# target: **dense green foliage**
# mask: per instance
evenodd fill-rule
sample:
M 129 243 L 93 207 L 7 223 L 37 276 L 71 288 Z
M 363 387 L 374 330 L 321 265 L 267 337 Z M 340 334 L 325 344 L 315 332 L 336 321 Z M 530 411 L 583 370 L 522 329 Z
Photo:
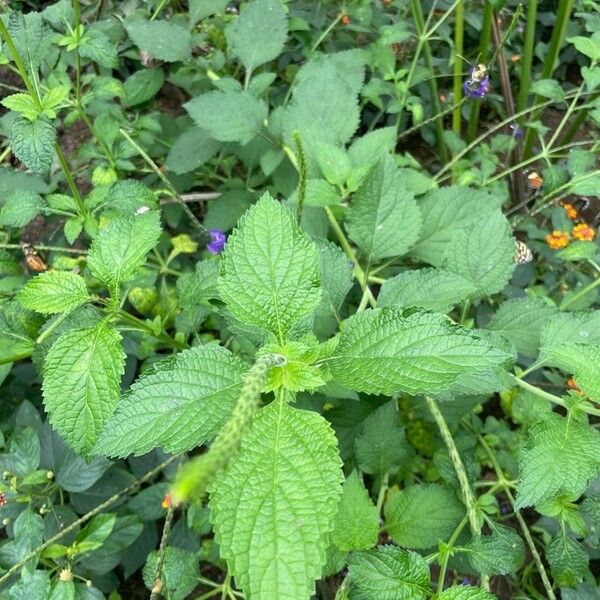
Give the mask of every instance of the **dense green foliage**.
M 597 126 L 600 122 L 600 5 L 590 0 L 519 3 L 511 0 L 355 0 L 139 1 L 61 0 L 54 2 L 3 2 L 0 18 L 0 435 L 2 479 L 0 483 L 0 600 L 115 600 L 122 599 L 395 600 L 591 599 L 600 596 L 600 260 L 595 228 L 600 219 Z

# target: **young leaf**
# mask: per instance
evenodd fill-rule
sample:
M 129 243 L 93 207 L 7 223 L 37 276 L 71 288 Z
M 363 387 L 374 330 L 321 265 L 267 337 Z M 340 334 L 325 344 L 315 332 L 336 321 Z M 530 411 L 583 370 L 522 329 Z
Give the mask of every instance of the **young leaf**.
M 332 535 L 332 541 L 339 549 L 344 551 L 369 549 L 377 543 L 379 528 L 379 515 L 377 509 L 370 498 L 359 475 L 354 470 L 344 483 L 342 496 L 334 522 L 334 529 Z
M 41 117 L 32 122 L 23 117 L 17 117 L 12 121 L 9 131 L 9 137 L 11 148 L 16 157 L 28 168 L 35 173 L 46 174 L 51 167 L 54 156 L 54 145 L 56 141 L 56 131 L 52 123 L 45 117 Z
M 292 215 L 267 193 L 241 219 L 237 230 L 230 236 L 222 258 L 223 274 L 219 284 L 219 293 L 233 315 L 242 322 L 258 326 L 273 332 L 282 340 L 285 335 L 300 319 L 314 310 L 320 299 L 318 252 L 315 245 L 295 224 Z
M 279 0 L 257 0 L 246 5 L 238 18 L 233 20 L 225 29 L 225 33 L 229 52 L 241 61 L 247 73 L 259 66 L 276 58 L 282 51 L 287 35 L 287 19 L 285 10 Z
M 34 74 L 47 56 L 51 46 L 52 35 L 44 23 L 42 13 L 40 12 L 29 12 L 25 14 L 14 11 L 7 14 L 6 22 L 7 27 L 19 54 L 30 75 Z
M 125 22 L 125 28 L 129 36 L 136 46 L 145 51 L 154 58 L 167 62 L 185 61 L 191 57 L 191 35 L 188 29 L 172 21 L 162 20 L 151 21 L 133 20 Z
M 546 557 L 550 566 L 553 577 L 558 585 L 569 587 L 573 587 L 583 580 L 584 576 L 588 571 L 589 557 L 584 546 L 574 539 L 559 531 L 546 547 Z
M 81 39 L 80 45 L 78 48 L 80 55 L 108 68 L 117 68 L 118 64 L 117 55 L 117 50 L 115 45 L 105 33 L 99 29 L 88 28 Z
M 121 347 L 121 338 L 119 333 L 103 324 L 94 327 L 70 331 L 60 336 L 49 350 L 44 365 L 44 380 L 43 385 L 44 403 L 53 427 L 76 452 L 86 455 L 91 451 L 106 421 L 116 407 L 120 394 L 120 381 L 124 366 L 125 355 Z
M 391 395 L 401 390 L 413 394 L 438 392 L 448 388 L 461 374 L 482 372 L 501 363 L 509 357 L 506 353 L 470 331 L 450 325 L 443 316 L 427 313 L 416 313 L 406 316 L 402 309 L 394 306 L 380 309 L 366 310 L 351 317 L 343 323 L 339 343 L 330 362 L 331 371 L 337 381 L 352 389 L 368 393 Z
M 43 212 L 46 207 L 44 202 L 40 195 L 30 190 L 16 190 L 8 199 L 4 204 L 0 210 L 0 225 L 15 227 L 22 227 L 31 221 L 34 217 Z
M 345 183 L 351 168 L 349 157 L 344 150 L 334 145 L 321 142 L 316 146 L 316 158 L 321 172 L 327 181 L 335 186 L 339 186 Z
M 46 314 L 67 312 L 71 310 L 90 299 L 84 279 L 80 276 L 71 272 L 55 271 L 50 271 L 40 274 L 29 281 L 21 290 L 18 296 L 20 302 L 25 308 Z
M 521 538 L 513 529 L 499 525 L 495 525 L 491 535 L 487 535 L 476 537 L 466 546 L 460 549 L 466 553 L 469 561 L 477 573 L 484 575 L 502 575 L 517 572 L 522 565 L 525 554 L 524 544 Z
M 369 260 L 404 255 L 418 239 L 422 224 L 421 214 L 412 193 L 407 191 L 401 173 L 391 157 L 385 155 L 374 170 L 367 178 L 355 194 L 346 216 L 346 228 L 351 239 L 356 242 Z
M 157 244 L 161 232 L 159 212 L 153 211 L 144 214 L 117 218 L 107 224 L 93 241 L 88 256 L 88 266 L 93 275 L 110 287 L 116 287 L 122 282 L 130 278 L 138 268 L 144 264 L 147 253 Z
M 433 600 L 497 600 L 497 597 L 489 592 L 477 587 L 460 585 L 461 586 L 453 586 L 445 590 L 441 593 L 433 596 Z
M 473 284 L 462 276 L 443 269 L 429 268 L 425 268 L 417 270 L 408 270 L 386 280 L 382 286 L 377 299 L 380 307 L 395 305 L 405 307 L 414 306 L 434 311 L 447 312 L 455 305 L 462 301 L 475 291 Z
M 184 106 L 198 127 L 206 132 L 215 140 L 226 142 L 238 142 L 246 145 L 259 131 L 267 116 L 267 107 L 265 103 L 251 94 L 247 91 L 220 91 L 216 90 L 197 96 L 186 103 Z
M 410 548 L 428 548 L 436 545 L 439 540 L 445 540 L 454 530 L 465 514 L 465 509 L 452 490 L 443 487 L 437 484 L 416 484 L 392 495 L 387 501 L 384 509 L 386 526 L 388 533 L 397 544 Z
M 25 93 L 15 93 L 4 98 L 0 103 L 9 110 L 17 112 L 31 121 L 35 121 L 40 112 L 30 95 Z
M 202 165 L 216 154 L 221 144 L 213 139 L 204 131 L 197 127 L 190 127 L 176 140 L 169 153 L 166 160 L 166 165 L 169 170 L 177 174 L 187 173 L 194 170 Z
M 353 600 L 424 600 L 430 594 L 429 575 L 429 568 L 426 561 L 419 554 L 390 545 L 382 545 L 375 549 L 366 551 L 352 553 L 348 561 L 352 595 Z
M 292 408 L 282 401 L 275 401 L 257 413 L 251 430 L 242 442 L 242 447 L 226 471 L 219 476 L 212 487 L 210 503 L 217 541 L 231 571 L 247 598 L 309 598 L 314 590 L 314 580 L 320 576 L 341 490 L 342 475 L 335 437 L 327 422 L 318 414 Z
M 161 88 L 164 82 L 164 74 L 162 69 L 145 69 L 137 71 L 126 80 L 124 85 L 125 89 L 125 101 L 128 106 L 134 106 L 141 104 L 154 97 Z
M 583 493 L 592 478 L 596 477 L 600 468 L 600 432 L 584 423 L 552 413 L 544 420 L 531 428 L 528 444 L 519 456 L 520 480 L 517 490 L 517 504 L 519 508 L 538 504 L 552 499 L 561 494 L 567 494 L 577 497 Z
M 508 221 L 500 211 L 495 211 L 484 219 L 471 225 L 468 229 L 464 229 L 456 233 L 452 241 L 448 244 L 444 264 L 445 268 L 462 276 L 471 282 L 477 290 L 471 297 L 479 298 L 498 292 L 508 283 L 515 267 L 515 247 Z
M 155 370 L 140 377 L 122 399 L 117 409 L 107 422 L 94 448 L 94 454 L 113 456 L 141 455 L 158 446 L 172 453 L 190 450 L 212 439 L 228 418 L 241 389 L 243 375 L 246 370 L 244 363 L 224 348 L 214 345 L 198 346 L 180 353 L 163 365 L 159 363 Z

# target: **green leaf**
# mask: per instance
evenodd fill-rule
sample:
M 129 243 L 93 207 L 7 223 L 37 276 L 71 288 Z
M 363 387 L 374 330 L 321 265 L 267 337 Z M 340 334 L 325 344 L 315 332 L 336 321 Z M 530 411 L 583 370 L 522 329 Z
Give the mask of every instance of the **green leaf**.
M 386 529 L 391 537 L 397 544 L 410 548 L 429 548 L 436 545 L 438 541 L 447 539 L 465 515 L 465 509 L 452 490 L 443 487 L 437 484 L 416 484 L 392 495 L 386 503 L 384 508 Z
M 564 312 L 558 313 L 546 323 L 542 330 L 541 337 L 542 352 L 553 347 L 560 347 L 566 344 L 600 344 L 600 310 L 594 311 L 585 311 L 570 313 Z
M 391 306 L 395 305 L 404 307 L 413 306 L 440 312 L 448 312 L 452 307 L 465 299 L 476 290 L 473 284 L 462 276 L 443 269 L 429 268 L 424 268 L 417 270 L 408 270 L 386 280 L 382 286 L 378 296 L 378 307 Z
M 129 36 L 136 46 L 147 53 L 152 57 L 167 62 L 187 61 L 191 55 L 191 36 L 188 29 L 172 21 L 162 20 L 149 21 L 134 20 L 125 22 L 125 28 Z
M 354 167 L 361 167 L 375 164 L 379 162 L 384 155 L 388 154 L 395 147 L 397 131 L 395 127 L 385 127 L 370 132 L 361 137 L 355 139 L 349 149 L 348 154 Z
M 322 174 L 328 182 L 336 186 L 344 184 L 348 176 L 351 167 L 349 158 L 347 154 L 343 149 L 331 144 L 320 142 L 316 148 L 316 159 Z
M 418 244 L 411 251 L 411 255 L 418 259 L 437 267 L 441 266 L 445 258 L 447 247 L 460 231 L 468 228 L 473 224 L 481 224 L 485 223 L 490 213 L 497 209 L 500 203 L 498 199 L 485 190 L 476 190 L 471 188 L 459 186 L 450 186 L 431 191 L 424 198 L 420 200 L 418 205 L 423 217 L 423 225 Z
M 94 517 L 76 536 L 75 541 L 79 553 L 90 552 L 102 546 L 113 530 L 116 522 L 116 513 L 106 513 Z
M 282 340 L 286 333 L 303 317 L 313 311 L 320 301 L 318 250 L 313 242 L 299 230 L 290 213 L 267 193 L 242 217 L 238 227 L 229 238 L 222 258 L 223 274 L 219 284 L 219 293 L 233 315 L 242 322 L 258 326 L 273 332 Z
M 68 312 L 86 301 L 90 300 L 85 281 L 81 276 L 70 272 L 54 271 L 49 271 L 40 274 L 27 282 L 18 295 L 19 300 L 25 308 L 45 314 Z
M 198 557 L 197 553 L 174 546 L 168 545 L 165 552 L 163 569 L 164 587 L 170 600 L 186 600 L 197 586 L 200 574 Z M 143 579 L 149 590 L 155 586 L 155 578 L 158 556 L 158 552 L 154 551 L 149 554 L 143 570 Z
M 570 243 L 567 247 L 562 249 L 556 253 L 556 256 L 562 260 L 571 261 L 590 260 L 594 258 L 598 251 L 597 245 L 591 241 L 579 241 L 577 240 Z
M 470 563 L 477 573 L 488 576 L 495 575 L 502 575 L 517 572 L 523 563 L 525 555 L 524 543 L 521 538 L 513 529 L 499 525 L 494 525 L 491 535 L 476 536 L 467 546 L 461 548 L 461 552 L 465 552 Z
M 287 18 L 285 10 L 279 0 L 257 0 L 244 6 L 238 18 L 234 19 L 225 29 L 225 35 L 230 53 L 241 61 L 247 73 L 259 66 L 276 58 L 282 51 L 287 35 Z
M 566 41 L 574 45 L 578 52 L 585 55 L 593 61 L 596 62 L 600 60 L 600 44 L 596 35 L 595 34 L 592 38 L 580 36 L 569 37 Z
M 591 480 L 598 475 L 600 467 L 600 432 L 584 423 L 552 413 L 543 421 L 530 428 L 527 446 L 521 452 L 519 457 L 520 481 L 517 490 L 517 507 L 521 508 L 538 504 L 553 499 L 562 493 L 578 497 L 583 493 Z
M 52 123 L 45 117 L 40 117 L 34 123 L 23 117 L 17 117 L 12 121 L 9 131 L 9 139 L 12 151 L 21 162 L 32 171 L 43 175 L 48 172 L 54 158 L 54 147 L 56 140 L 56 131 Z
M 128 280 L 145 261 L 147 253 L 157 244 L 161 233 L 159 212 L 153 211 L 144 214 L 117 218 L 107 224 L 93 241 L 88 256 L 88 266 L 93 275 L 110 287 L 116 287 L 122 282 Z
M 355 194 L 346 215 L 346 228 L 351 239 L 361 248 L 368 260 L 385 258 L 404 255 L 418 239 L 422 224 L 421 214 L 412 193 L 407 191 L 402 174 L 390 157 L 386 154 L 374 170 L 366 179 Z
M 383 545 L 373 550 L 352 553 L 348 561 L 352 595 L 352 600 L 424 600 L 430 593 L 430 577 L 428 564 L 419 554 L 390 545 Z
M 566 535 L 559 531 L 546 547 L 546 557 L 550 566 L 552 575 L 558 585 L 569 587 L 574 587 L 581 582 L 588 571 L 589 557 L 584 546 L 574 539 Z
M 115 45 L 105 33 L 98 29 L 88 28 L 85 32 L 81 40 L 80 46 L 78 48 L 79 54 L 83 57 L 88 58 L 102 66 L 109 68 L 115 68 L 118 66 L 117 53 L 117 49 Z
M 116 214 L 130 216 L 141 207 L 158 208 L 158 204 L 157 199 L 153 192 L 145 185 L 139 181 L 130 179 L 116 181 L 105 194 L 101 194 L 101 204 L 94 206 L 95 210 L 109 211 Z M 86 207 L 88 202 L 93 196 L 93 191 L 86 199 Z
M 28 12 L 26 15 L 16 11 L 8 14 L 5 20 L 7 27 L 19 54 L 30 76 L 34 74 L 37 76 L 37 70 L 48 55 L 51 47 L 51 42 L 52 36 L 50 31 L 44 23 L 42 13 L 38 12 Z
M 557 313 L 557 309 L 540 298 L 531 298 L 510 299 L 502 303 L 486 328 L 500 334 L 514 345 L 518 352 L 530 357 L 536 357 L 539 351 L 541 331 L 545 324 Z
M 53 427 L 76 452 L 87 455 L 94 445 L 108 418 L 114 410 L 118 402 L 120 394 L 120 381 L 124 366 L 125 355 L 121 347 L 121 335 L 103 324 L 98 326 L 70 331 L 60 336 L 49 350 L 44 365 L 44 380 L 43 385 L 44 403 Z
M 262 126 L 267 116 L 267 107 L 264 102 L 246 91 L 213 91 L 195 97 L 184 105 L 186 109 L 198 127 L 206 132 L 215 140 L 226 142 L 238 142 L 242 144 L 248 143 L 258 132 Z
M 357 463 L 361 470 L 367 473 L 382 475 L 399 467 L 408 456 L 408 445 L 405 439 L 404 429 L 399 425 L 399 420 L 396 408 L 396 401 L 392 400 L 380 407 L 365 419 L 361 432 L 355 438 L 355 451 Z
M 553 100 L 560 101 L 564 99 L 564 91 L 559 82 L 552 79 L 542 79 L 532 83 L 531 88 L 531 92 Z
M 35 121 L 40 112 L 30 95 L 25 93 L 15 93 L 4 98 L 0 103 L 1 104 L 10 110 L 17 112 L 31 121 Z
M 459 585 L 461 586 L 453 586 L 445 590 L 440 594 L 433 595 L 433 600 L 497 600 L 497 597 L 489 592 L 477 587 Z
M 321 207 L 338 205 L 341 201 L 341 194 L 334 186 L 324 179 L 308 179 L 306 187 L 305 206 Z M 290 199 L 296 202 L 297 196 L 297 192 L 295 192 Z
M 142 455 L 159 446 L 172 454 L 190 450 L 212 439 L 222 427 L 229 416 L 241 389 L 242 379 L 246 369 L 245 364 L 223 347 L 212 345 L 198 346 L 180 353 L 164 364 L 158 363 L 155 370 L 140 377 L 119 403 L 117 410 L 108 420 L 94 448 L 94 453 L 110 456 Z
M 369 549 L 377 543 L 379 530 L 379 514 L 377 509 L 370 498 L 362 480 L 354 470 L 344 483 L 342 496 L 334 522 L 334 529 L 332 535 L 332 541 L 339 549 L 344 551 Z
M 145 69 L 134 72 L 134 74 L 127 78 L 124 84 L 125 92 L 125 101 L 128 106 L 135 106 L 141 104 L 154 97 L 162 87 L 164 82 L 164 74 L 162 69 Z
M 168 154 L 166 161 L 166 165 L 169 170 L 177 174 L 181 174 L 190 172 L 196 169 L 212 158 L 221 146 L 221 144 L 213 139 L 204 131 L 197 127 L 190 127 L 177 139 Z
M 327 422 L 319 414 L 292 408 L 279 400 L 258 411 L 250 432 L 244 437 L 241 449 L 225 472 L 219 476 L 212 487 L 210 503 L 217 542 L 233 576 L 248 600 L 263 598 L 288 598 L 308 599 L 314 591 L 314 580 L 319 577 L 326 558 L 325 552 L 341 492 L 342 473 L 335 436 Z
M 407 316 L 401 308 L 387 307 L 379 309 L 367 310 L 350 317 L 343 323 L 339 343 L 330 362 L 331 371 L 337 381 L 354 390 L 369 393 L 391 395 L 401 390 L 413 394 L 438 392 L 449 388 L 461 374 L 483 372 L 507 359 L 508 355 L 471 331 L 450 325 L 442 315 L 418 312 Z
M 459 231 L 448 245 L 444 264 L 445 268 L 462 276 L 471 282 L 477 290 L 471 297 L 480 298 L 501 291 L 511 278 L 515 265 L 515 244 L 508 221 L 500 211 L 495 211 L 480 222 L 473 224 L 470 228 Z
M 224 11 L 228 3 L 228 0 L 189 0 L 189 12 L 190 26 L 192 27 L 202 19 L 213 14 Z
M 44 202 L 40 195 L 32 191 L 26 190 L 16 190 L 3 205 L 0 211 L 0 225 L 15 227 L 23 227 L 39 214 L 43 212 L 46 207 Z

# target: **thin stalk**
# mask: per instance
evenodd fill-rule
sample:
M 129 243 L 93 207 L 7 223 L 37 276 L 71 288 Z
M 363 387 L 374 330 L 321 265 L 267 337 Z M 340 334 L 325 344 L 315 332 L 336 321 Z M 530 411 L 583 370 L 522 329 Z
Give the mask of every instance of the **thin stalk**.
M 557 127 L 555 129 L 550 139 L 547 143 L 547 148 L 551 148 L 555 142 L 562 131 L 565 125 L 568 121 L 570 117 L 576 109 L 577 103 L 586 85 L 585 81 L 582 82 L 577 90 L 576 94 L 569 105 Z M 593 68 L 595 64 L 593 60 L 589 68 Z
M 79 0 L 73 0 L 73 6 L 75 25 L 74 33 L 76 45 L 75 49 L 76 63 L 76 80 L 75 89 L 76 103 L 78 107 L 81 107 L 81 59 L 79 51 L 81 18 Z
M 11 147 L 9 146 L 7 146 L 4 151 L 0 154 L 0 164 L 4 162 L 6 158 L 10 155 L 11 151 Z
M 600 286 L 600 277 L 599 277 L 583 288 L 578 292 L 561 303 L 560 307 L 561 311 L 566 309 L 591 292 Z
M 379 515 L 381 513 L 386 494 L 389 488 L 389 473 L 386 472 L 382 477 L 382 479 L 379 491 L 378 496 L 376 507 Z
M 463 56 L 465 3 L 462 0 L 456 7 L 454 29 L 454 65 L 453 88 L 454 102 L 459 104 L 462 97 L 462 92 L 463 76 L 461 59 L 458 57 Z M 452 117 L 452 125 L 454 133 L 459 136 L 461 135 L 461 112 L 460 107 L 454 109 Z
M 55 144 L 55 149 L 59 162 L 61 165 L 65 178 L 78 207 L 79 213 L 82 217 L 86 214 L 86 210 L 74 180 L 73 175 L 64 155 L 58 143 Z
M 61 252 L 69 254 L 84 255 L 88 254 L 86 250 L 67 248 L 58 246 L 40 245 L 36 244 L 34 249 L 39 250 L 53 252 Z M 0 248 L 5 249 L 12 249 L 19 250 L 23 247 L 19 244 L 5 243 L 0 243 Z
M 175 510 L 175 508 L 172 503 L 168 508 L 166 516 L 158 552 L 158 556 L 153 581 L 153 588 L 151 592 L 150 600 L 159 600 L 163 586 L 163 583 L 161 577 L 166 553 L 168 537 L 169 537 Z
M 467 516 L 461 520 L 449 539 L 445 548 L 444 548 L 442 561 L 440 564 L 440 569 L 438 577 L 437 590 L 438 596 L 443 591 L 446 574 L 451 551 L 455 543 L 468 521 Z
M 154 12 L 150 17 L 150 21 L 152 21 L 158 16 L 165 6 L 170 0 L 161 0 L 161 1 Z
M 561 143 L 564 144 L 570 142 L 579 130 L 586 119 L 589 113 L 588 107 L 580 107 L 578 114 L 569 128 L 562 138 Z M 591 100 L 595 100 L 600 94 L 600 92 L 595 92 L 592 96 Z
M 341 10 L 334 20 L 325 30 L 312 46 L 309 54 L 313 54 L 318 47 L 334 28 L 340 21 L 343 16 L 343 12 Z
M 536 28 L 537 24 L 537 11 L 538 1 L 531 1 L 527 3 L 526 24 L 525 28 L 523 53 L 521 57 L 519 87 L 517 99 L 517 111 L 522 111 L 526 106 L 531 84 L 531 79 Z M 524 121 L 523 117 L 519 121 L 522 127 Z
M 545 60 L 543 65 L 541 77 L 543 79 L 550 78 L 555 68 L 559 53 L 563 45 L 567 29 L 574 4 L 574 0 L 559 0 L 558 7 L 556 13 L 556 18 Z M 524 138 L 523 156 L 526 158 L 530 156 L 535 142 L 535 129 L 528 128 Z M 539 115 L 539 111 L 532 115 L 532 119 L 536 119 Z M 534 100 L 534 104 L 538 103 L 540 97 L 536 96 Z
M 176 349 L 181 350 L 187 348 L 187 344 L 182 343 L 165 333 L 156 333 L 152 327 L 142 320 L 134 316 L 123 310 L 119 310 L 115 314 L 124 321 L 136 326 L 137 329 L 148 332 L 152 336 L 166 344 Z

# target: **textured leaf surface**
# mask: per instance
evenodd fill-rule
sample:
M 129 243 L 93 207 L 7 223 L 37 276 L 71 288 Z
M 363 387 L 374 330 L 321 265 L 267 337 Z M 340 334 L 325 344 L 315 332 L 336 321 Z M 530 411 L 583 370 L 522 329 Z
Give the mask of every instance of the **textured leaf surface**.
M 417 484 L 393 494 L 385 504 L 385 519 L 387 532 L 397 544 L 410 548 L 428 548 L 436 545 L 439 540 L 445 540 L 451 534 L 465 514 L 465 509 L 452 490 L 443 487 L 437 484 Z
M 4 204 L 0 210 L 0 225 L 4 225 L 14 227 L 22 227 L 28 223 L 36 216 L 42 212 L 46 206 L 41 196 L 35 192 L 28 190 L 16 190 L 8 199 Z
M 354 470 L 344 483 L 342 496 L 334 522 L 334 529 L 332 535 L 332 542 L 341 550 L 364 550 L 373 547 L 377 542 L 379 530 L 379 514 L 368 493 L 364 486 L 363 481 Z
M 593 311 L 584 311 L 573 313 L 557 313 L 544 325 L 541 335 L 541 342 L 543 349 L 558 346 L 565 344 L 600 344 L 600 310 Z
M 448 245 L 455 237 L 459 231 L 469 227 L 473 223 L 484 223 L 489 213 L 499 206 L 498 200 L 484 190 L 475 190 L 467 187 L 451 186 L 430 191 L 419 203 L 423 219 L 423 226 L 418 244 L 411 251 L 411 255 L 423 261 L 438 267 L 443 263 Z
M 44 367 L 44 380 L 43 385 L 44 403 L 52 424 L 56 430 L 75 451 L 82 454 L 89 454 L 105 423 L 116 407 L 120 394 L 120 381 L 124 366 L 125 355 L 121 347 L 121 337 L 117 332 L 104 325 L 71 331 L 60 336 L 48 351 Z
M 116 411 L 108 421 L 94 449 L 95 454 L 114 456 L 141 455 L 157 446 L 174 453 L 189 450 L 212 439 L 221 428 L 228 417 L 240 392 L 243 375 L 246 369 L 244 363 L 224 348 L 214 345 L 195 347 L 180 353 L 163 365 L 159 363 L 155 371 L 144 375 L 137 380 L 120 402 Z
M 517 490 L 517 506 L 522 507 L 534 505 L 550 500 L 563 493 L 578 497 L 583 493 L 589 483 L 600 471 L 600 432 L 583 423 L 551 413 L 544 421 L 531 427 L 528 445 L 519 455 L 520 480 Z
M 80 55 L 89 59 L 107 68 L 118 68 L 117 49 L 115 45 L 105 33 L 99 29 L 88 28 L 85 32 L 81 40 L 81 44 L 79 50 Z
M 392 545 L 384 545 L 372 550 L 352 553 L 348 562 L 353 600 L 424 600 L 430 592 L 429 579 L 429 568 L 426 561 L 417 553 L 405 550 Z
M 557 313 L 557 309 L 538 298 L 519 298 L 505 301 L 500 307 L 486 328 L 498 333 L 511 342 L 519 352 L 527 356 L 534 357 L 538 355 L 540 344 L 540 338 L 542 327 Z
M 215 140 L 226 142 L 238 142 L 242 144 L 248 143 L 258 132 L 267 116 L 267 108 L 264 102 L 257 98 L 247 91 L 214 91 L 198 96 L 187 102 L 184 106 L 198 127 L 204 130 Z
M 523 563 L 525 552 L 524 544 L 521 538 L 512 528 L 495 525 L 491 535 L 485 535 L 474 538 L 468 545 L 460 550 L 466 553 L 469 561 L 477 573 L 485 575 L 499 575 L 517 572 Z
M 378 296 L 378 307 L 396 305 L 405 307 L 410 306 L 415 306 L 435 311 L 446 312 L 474 292 L 475 288 L 470 281 L 459 275 L 443 269 L 429 268 L 425 268 L 418 270 L 408 270 L 386 280 L 381 289 Z
M 238 228 L 229 238 L 223 257 L 223 274 L 219 286 L 219 293 L 233 315 L 240 321 L 270 330 L 281 339 L 292 326 L 316 307 L 320 300 L 318 251 L 314 243 L 298 229 L 290 213 L 266 193 L 241 219 Z
M 515 247 L 508 221 L 500 211 L 496 211 L 469 227 L 457 232 L 447 248 L 444 266 L 451 271 L 461 275 L 472 283 L 476 290 L 473 296 L 477 298 L 500 292 L 509 281 L 515 267 Z
M 90 297 L 84 279 L 80 276 L 70 272 L 48 271 L 33 278 L 23 287 L 19 294 L 19 300 L 25 308 L 46 314 L 66 312 L 87 301 Z
M 213 14 L 224 10 L 227 6 L 228 0 L 189 0 L 189 11 L 190 25 L 192 26 L 204 18 Z
M 422 223 L 421 214 L 412 193 L 406 189 L 403 175 L 390 156 L 385 155 L 354 195 L 347 213 L 346 227 L 350 237 L 366 255 L 368 260 L 385 258 L 403 255 L 418 239 Z
M 131 277 L 137 269 L 144 264 L 147 253 L 157 244 L 161 232 L 159 212 L 149 212 L 144 214 L 117 218 L 107 224 L 93 241 L 88 257 L 88 265 L 93 275 L 109 286 L 115 286 Z
M 397 306 L 379 309 L 367 310 L 352 316 L 343 323 L 339 343 L 329 364 L 335 379 L 347 387 L 358 391 L 390 395 L 401 390 L 414 394 L 438 392 L 448 388 L 461 374 L 482 372 L 507 360 L 507 354 L 469 331 L 450 325 L 443 316 L 427 313 L 417 313 L 407 316 Z
M 162 69 L 145 69 L 138 71 L 128 77 L 124 84 L 125 92 L 125 99 L 128 106 L 134 106 L 142 103 L 154 97 L 161 88 L 164 82 L 164 74 Z
M 244 438 L 241 449 L 226 471 L 214 483 L 210 503 L 218 543 L 232 573 L 248 600 L 275 598 L 279 600 L 308 600 L 314 589 L 314 580 L 320 576 L 325 559 L 325 552 L 341 492 L 342 477 L 335 436 L 326 421 L 316 413 L 295 409 L 283 403 L 275 402 L 258 412 L 249 435 Z
M 31 76 L 38 68 L 46 57 L 51 47 L 52 34 L 44 23 L 42 14 L 39 12 L 31 12 L 24 14 L 15 11 L 8 14 L 6 20 L 7 27 L 19 54 L 30 75 Z
M 282 51 L 287 35 L 287 22 L 286 13 L 281 3 L 277 0 L 256 0 L 246 6 L 237 19 L 233 20 L 225 29 L 229 52 L 240 60 L 247 71 L 251 71 L 256 67 L 276 58 Z
M 46 117 L 40 117 L 34 122 L 19 116 L 12 121 L 9 131 L 9 137 L 12 153 L 28 168 L 35 173 L 46 174 L 51 167 L 54 156 L 54 145 L 56 141 L 56 131 L 52 123 Z
M 197 127 L 190 127 L 178 138 L 172 147 L 167 157 L 166 162 L 168 169 L 178 174 L 190 172 L 199 167 L 215 155 L 221 144 L 213 139 L 204 131 Z
M 566 344 L 543 349 L 542 356 L 546 364 L 548 364 L 559 367 L 568 373 L 573 374 L 578 386 L 581 390 L 595 400 L 600 400 L 600 344 L 583 344 Z
M 168 62 L 184 61 L 190 58 L 191 50 L 191 36 L 188 29 L 174 22 L 164 20 L 148 21 L 137 20 L 124 23 L 130 39 L 141 49 L 145 51 L 154 58 Z
M 453 586 L 434 596 L 434 600 L 497 600 L 497 597 L 481 588 L 470 586 L 464 586 Z
M 583 580 L 584 576 L 588 570 L 589 557 L 584 546 L 574 539 L 559 532 L 550 542 L 546 548 L 546 557 L 550 566 L 552 575 L 558 585 L 569 587 L 573 587 Z

